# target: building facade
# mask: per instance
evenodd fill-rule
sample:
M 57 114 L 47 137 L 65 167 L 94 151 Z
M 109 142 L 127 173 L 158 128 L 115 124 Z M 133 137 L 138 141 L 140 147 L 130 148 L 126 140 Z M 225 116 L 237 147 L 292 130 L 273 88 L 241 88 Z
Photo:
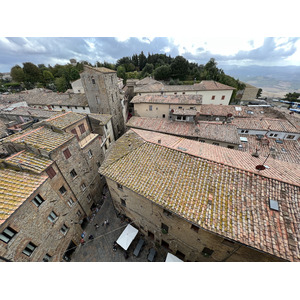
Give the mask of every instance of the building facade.
M 120 96 L 116 71 L 104 68 L 93 68 L 86 65 L 84 71 L 80 74 L 83 87 L 84 87 L 86 97 L 88 101 L 89 108 L 91 113 L 102 114 L 108 114 L 112 115 L 112 122 L 114 133 L 116 140 L 124 131 L 124 122 L 123 111 Z
M 177 257 L 187 261 L 300 261 L 300 255 L 298 243 L 300 238 L 297 217 L 299 213 L 299 169 L 295 165 L 270 159 L 268 163 L 269 168 L 258 172 L 254 166 L 262 162 L 250 154 L 162 134 L 135 129 L 129 131 L 117 141 L 100 169 L 100 173 L 105 175 L 116 211 L 127 216 L 146 235 L 154 239 L 157 244 L 166 248 Z

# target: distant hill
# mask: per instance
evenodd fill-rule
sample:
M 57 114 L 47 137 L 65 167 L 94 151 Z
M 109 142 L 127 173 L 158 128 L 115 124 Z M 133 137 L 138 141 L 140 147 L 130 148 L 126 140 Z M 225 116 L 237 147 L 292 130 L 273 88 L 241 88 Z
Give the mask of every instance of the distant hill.
M 263 89 L 262 96 L 273 97 L 282 97 L 286 94 L 290 92 L 300 92 L 300 66 L 276 66 L 272 67 L 264 66 L 236 66 L 218 66 L 221 68 L 229 75 L 235 78 L 255 86 Z

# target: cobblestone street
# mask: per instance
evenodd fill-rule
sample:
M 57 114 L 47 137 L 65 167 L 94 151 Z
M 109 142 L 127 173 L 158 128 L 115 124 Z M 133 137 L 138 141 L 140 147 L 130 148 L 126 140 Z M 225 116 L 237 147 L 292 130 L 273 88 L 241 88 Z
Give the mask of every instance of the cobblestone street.
M 108 190 L 106 193 L 106 197 L 101 207 L 93 219 L 89 223 L 85 229 L 85 244 L 77 247 L 71 258 L 71 262 L 148 262 L 147 257 L 149 249 L 153 247 L 157 250 L 157 254 L 154 262 L 164 262 L 168 251 L 161 247 L 156 247 L 154 242 L 147 237 L 143 237 L 146 243 L 143 249 L 140 253 L 138 257 L 134 256 L 133 252 L 142 234 L 139 232 L 132 243 L 129 247 L 127 252 L 129 256 L 126 260 L 125 257 L 125 251 L 118 245 L 117 251 L 113 251 L 113 244 L 119 237 L 128 224 L 126 221 L 122 221 L 121 218 L 118 218 L 115 212 L 109 192 Z M 102 225 L 106 219 L 108 219 L 110 225 Z M 91 233 L 94 237 L 94 240 L 89 240 L 88 238 Z M 95 228 L 95 224 L 99 225 L 98 229 Z

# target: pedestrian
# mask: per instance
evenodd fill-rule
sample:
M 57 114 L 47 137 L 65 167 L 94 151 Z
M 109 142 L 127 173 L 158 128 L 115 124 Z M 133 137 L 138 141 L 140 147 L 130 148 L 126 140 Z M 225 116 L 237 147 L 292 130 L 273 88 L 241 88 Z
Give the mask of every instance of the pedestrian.
M 93 235 L 89 235 L 89 240 L 93 240 L 94 238 L 94 236 Z
M 109 222 L 107 218 L 105 221 L 105 225 L 109 225 Z
M 85 236 L 86 232 L 85 231 L 81 234 L 82 240 Z
M 86 244 L 85 243 L 84 239 L 82 238 L 80 242 L 81 244 L 82 245 Z
M 96 230 L 100 227 L 99 226 L 97 223 L 93 226 L 95 226 L 95 230 Z

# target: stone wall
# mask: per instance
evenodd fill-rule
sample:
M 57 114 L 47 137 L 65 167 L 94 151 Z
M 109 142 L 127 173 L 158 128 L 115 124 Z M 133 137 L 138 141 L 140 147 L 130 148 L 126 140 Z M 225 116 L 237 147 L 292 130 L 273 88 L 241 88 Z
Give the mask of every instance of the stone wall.
M 152 235 L 157 246 L 163 246 L 168 248 L 171 253 L 186 261 L 205 261 L 203 262 L 215 261 L 280 261 L 280 259 L 265 253 L 259 252 L 244 245 L 227 240 L 222 237 L 204 230 L 200 229 L 181 217 L 175 214 L 164 210 L 163 208 L 130 190 L 124 187 L 118 188 L 117 183 L 109 179 L 106 179 L 114 205 L 117 211 L 129 217 L 142 233 L 151 237 Z M 162 229 L 162 223 L 168 227 L 168 233 L 164 233 Z M 209 256 L 209 250 L 214 251 Z M 208 253 L 204 255 L 203 251 Z
M 68 187 L 66 186 L 67 191 L 65 195 L 60 195 L 57 188 L 63 180 L 59 172 L 52 180 L 48 179 L 40 188 L 36 190 L 32 196 L 28 199 L 0 226 L 0 233 L 8 226 L 18 232 L 7 244 L 0 240 L 0 255 L 12 261 L 24 262 L 29 261 L 33 261 L 38 262 L 42 261 L 46 254 L 52 256 L 51 261 L 62 261 L 63 256 L 71 240 L 77 245 L 80 243 L 80 235 L 82 231 L 81 227 L 78 223 L 80 218 L 77 214 L 78 210 L 83 214 L 81 207 Z M 37 246 L 33 253 L 29 256 L 21 253 L 30 241 Z M 44 199 L 44 202 L 38 207 L 30 201 L 38 194 Z M 52 210 L 58 217 L 54 224 L 47 219 Z M 64 223 L 68 228 L 67 234 L 63 234 L 60 230 Z M 71 207 L 67 202 L 70 196 L 74 199 L 74 203 Z
M 113 115 L 112 121 L 114 132 L 116 139 L 124 133 L 124 121 L 118 85 L 116 72 L 112 71 L 111 73 L 102 73 L 95 70 L 91 68 L 86 68 L 84 72 L 81 73 L 81 78 L 82 82 L 89 105 L 90 110 L 92 113 L 109 114 Z

